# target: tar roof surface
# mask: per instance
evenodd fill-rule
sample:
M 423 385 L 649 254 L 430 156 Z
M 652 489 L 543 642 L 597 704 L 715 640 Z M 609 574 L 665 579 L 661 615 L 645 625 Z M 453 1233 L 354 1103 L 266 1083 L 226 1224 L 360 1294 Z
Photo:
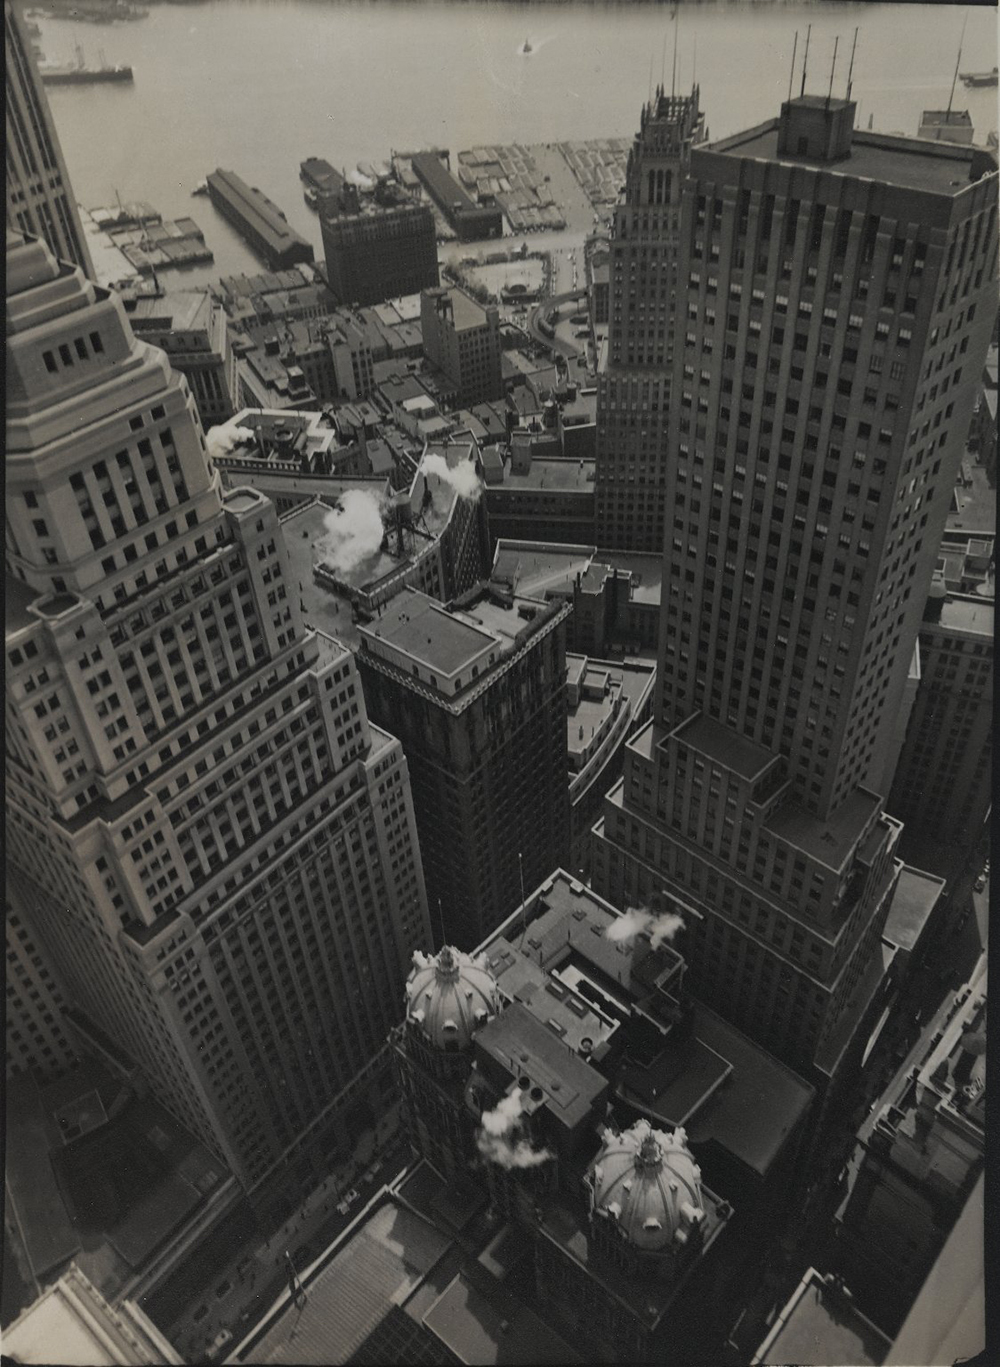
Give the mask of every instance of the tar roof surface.
M 403 593 L 390 603 L 381 615 L 370 627 L 371 634 L 446 676 L 451 676 L 478 658 L 495 643 L 491 634 L 465 620 L 461 616 L 449 613 L 433 600 L 420 593 Z
M 886 1338 L 841 1296 L 834 1295 L 815 1277 L 802 1292 L 776 1335 L 767 1342 L 767 1362 L 774 1363 L 819 1364 L 850 1363 L 854 1367 L 873 1367 L 883 1361 L 888 1345 Z
M 915 945 L 942 893 L 945 885 L 945 879 L 905 865 L 900 871 L 893 895 L 883 933 L 885 938 L 902 949 L 909 950 Z
M 452 1241 L 405 1208 L 388 1203 L 368 1219 L 322 1271 L 310 1281 L 306 1299 L 299 1310 L 290 1306 L 244 1357 L 261 1363 L 296 1363 L 325 1364 L 347 1362 L 394 1305 L 405 1299 Z
M 733 136 L 694 153 L 696 158 L 700 151 L 742 158 L 750 158 L 806 166 L 830 174 L 862 179 L 952 198 L 970 185 L 971 150 L 952 144 L 855 131 L 849 156 L 837 161 L 828 162 L 815 158 L 778 153 L 778 120 Z

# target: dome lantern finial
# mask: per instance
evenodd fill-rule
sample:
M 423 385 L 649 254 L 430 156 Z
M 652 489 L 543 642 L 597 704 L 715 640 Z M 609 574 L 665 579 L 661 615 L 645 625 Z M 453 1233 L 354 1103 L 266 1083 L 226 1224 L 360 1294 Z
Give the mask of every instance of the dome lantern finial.
M 450 946 L 444 945 L 437 956 L 436 975 L 440 981 L 451 981 L 458 977 L 459 967 L 454 952 Z
M 662 1155 L 660 1146 L 650 1132 L 643 1139 L 636 1155 L 636 1166 L 641 1169 L 647 1169 L 658 1168 L 661 1164 Z

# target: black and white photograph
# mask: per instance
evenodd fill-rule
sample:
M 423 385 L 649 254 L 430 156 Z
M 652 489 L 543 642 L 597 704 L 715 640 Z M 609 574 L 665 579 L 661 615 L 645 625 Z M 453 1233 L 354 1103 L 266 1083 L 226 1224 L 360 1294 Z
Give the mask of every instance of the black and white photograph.
M 992 4 L 767 0 L 4 0 L 7 108 L 5 473 L 6 1063 L 0 1341 L 5 1362 L 79 1367 L 157 1364 L 768 1367 L 949 1367 L 988 1363 L 986 1108 L 998 385 L 998 13 Z

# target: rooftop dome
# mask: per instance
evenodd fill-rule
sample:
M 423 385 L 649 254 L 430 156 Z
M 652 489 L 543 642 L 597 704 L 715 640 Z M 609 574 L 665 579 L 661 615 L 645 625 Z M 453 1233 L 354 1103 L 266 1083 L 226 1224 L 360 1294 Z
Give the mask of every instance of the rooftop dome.
M 671 1134 L 653 1129 L 647 1121 L 641 1120 L 619 1135 L 607 1134 L 590 1176 L 594 1213 L 613 1220 L 621 1232 L 641 1252 L 662 1252 L 672 1244 L 686 1244 L 691 1231 L 704 1220 L 700 1182 L 700 1170 L 687 1146 L 685 1130 L 678 1128 Z
M 466 1048 L 475 1030 L 498 1012 L 500 1004 L 496 980 L 486 966 L 485 954 L 475 957 L 446 945 L 434 957 L 414 952 L 414 965 L 406 984 L 407 1020 L 419 1026 L 433 1045 L 439 1048 Z

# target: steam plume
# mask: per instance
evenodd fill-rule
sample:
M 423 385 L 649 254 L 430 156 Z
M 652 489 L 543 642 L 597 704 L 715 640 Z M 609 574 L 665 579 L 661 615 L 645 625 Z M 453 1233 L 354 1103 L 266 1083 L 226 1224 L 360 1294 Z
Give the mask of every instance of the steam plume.
M 554 1156 L 549 1149 L 534 1150 L 527 1138 L 515 1133 L 523 1124 L 523 1111 L 520 1091 L 516 1089 L 501 1099 L 493 1110 L 484 1112 L 482 1116 L 482 1127 L 477 1134 L 477 1146 L 483 1157 L 506 1169 L 535 1167 L 547 1161 Z
M 426 474 L 433 474 L 452 486 L 459 496 L 474 501 L 478 500 L 482 492 L 482 486 L 474 464 L 470 461 L 463 461 L 454 467 L 450 467 L 445 457 L 432 452 L 424 458 L 422 467 Z
M 210 428 L 206 435 L 206 446 L 207 454 L 212 457 L 228 455 L 235 447 L 248 441 L 253 442 L 256 437 L 255 431 L 251 428 L 226 423 Z
M 663 944 L 672 940 L 684 924 L 683 918 L 675 913 L 664 913 L 655 915 L 644 908 L 629 908 L 619 917 L 610 923 L 605 932 L 605 937 L 614 942 L 629 944 L 643 931 L 649 933 L 653 950 L 658 949 Z
M 339 496 L 339 506 L 325 515 L 324 532 L 316 548 L 317 558 L 327 561 L 336 572 L 350 573 L 363 561 L 379 552 L 384 533 L 380 505 L 375 495 L 365 490 L 348 490 Z

